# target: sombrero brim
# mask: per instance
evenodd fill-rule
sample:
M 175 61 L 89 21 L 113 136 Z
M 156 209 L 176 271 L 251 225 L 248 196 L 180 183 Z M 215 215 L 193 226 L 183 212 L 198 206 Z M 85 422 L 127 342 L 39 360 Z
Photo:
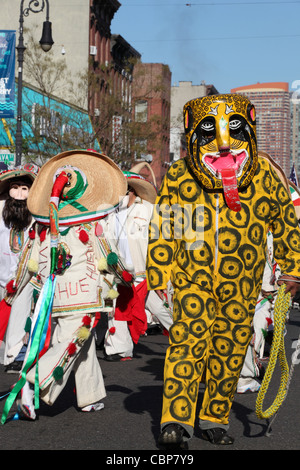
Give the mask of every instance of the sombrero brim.
M 86 150 L 72 150 L 56 155 L 43 165 L 38 175 L 31 188 L 27 202 L 28 208 L 36 220 L 49 226 L 49 205 L 53 184 L 55 179 L 55 175 L 67 167 L 66 173 L 70 167 L 78 170 L 85 176 L 87 184 L 84 190 L 74 203 L 67 203 L 58 211 L 59 225 L 75 225 L 99 219 L 117 207 L 121 199 L 125 196 L 127 189 L 127 182 L 125 177 L 122 172 L 114 162 L 106 155 Z M 66 186 L 64 192 L 67 194 L 70 189 Z M 74 182 L 74 177 L 72 177 L 72 185 Z
M 157 195 L 157 192 L 153 184 L 137 174 L 130 174 L 129 171 L 126 175 L 128 185 L 132 187 L 140 198 L 145 200 L 153 204 L 155 203 Z
M 130 170 L 130 172 L 138 174 L 142 176 L 144 176 L 145 179 L 152 182 L 153 183 L 155 187 L 157 186 L 156 179 L 155 175 L 152 168 L 148 162 L 144 161 L 145 162 L 140 162 L 133 166 Z M 142 174 L 141 171 L 146 169 L 146 170 L 150 173 L 151 177 L 150 179 L 148 176 Z M 152 181 L 151 180 L 152 177 Z

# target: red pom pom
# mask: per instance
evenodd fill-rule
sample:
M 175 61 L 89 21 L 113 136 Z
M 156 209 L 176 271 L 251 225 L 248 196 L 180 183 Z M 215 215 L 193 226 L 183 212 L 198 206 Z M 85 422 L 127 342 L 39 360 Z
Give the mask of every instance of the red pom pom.
M 91 323 L 91 318 L 87 315 L 85 316 L 84 316 L 82 321 L 83 325 L 89 327 Z
M 115 327 L 111 327 L 109 330 L 110 335 L 111 334 L 114 334 L 116 330 L 116 328 Z
M 29 237 L 31 240 L 35 239 L 35 231 L 33 227 L 31 227 L 29 231 Z
M 133 278 L 133 277 L 129 272 L 125 271 L 122 272 L 122 277 L 125 282 L 131 282 Z
M 76 346 L 75 343 L 71 342 L 68 346 L 67 350 L 69 355 L 71 356 L 71 355 L 75 354 L 76 350 Z
M 84 230 L 80 230 L 79 234 L 79 238 L 81 242 L 85 243 L 89 240 L 89 236 L 87 232 Z
M 18 287 L 14 286 L 14 280 L 10 280 L 6 286 L 6 289 L 8 294 L 12 294 L 16 292 L 17 288 Z
M 47 229 L 45 228 L 43 228 L 40 234 L 40 241 L 43 242 L 45 240 L 46 236 Z

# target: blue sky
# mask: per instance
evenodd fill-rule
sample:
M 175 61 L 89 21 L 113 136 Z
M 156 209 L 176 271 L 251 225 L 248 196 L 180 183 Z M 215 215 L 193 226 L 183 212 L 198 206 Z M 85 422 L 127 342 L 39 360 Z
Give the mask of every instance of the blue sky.
M 207 84 L 213 84 L 220 93 L 227 93 L 233 88 L 258 83 L 281 81 L 289 83 L 291 92 L 300 88 L 300 55 L 300 1 L 255 1 L 197 0 L 189 2 L 182 0 L 120 0 L 121 6 L 115 15 L 111 25 L 111 33 L 120 35 L 142 55 L 142 62 L 157 62 L 169 65 L 172 75 L 172 85 L 182 81 L 189 81 L 198 86 L 203 79 Z

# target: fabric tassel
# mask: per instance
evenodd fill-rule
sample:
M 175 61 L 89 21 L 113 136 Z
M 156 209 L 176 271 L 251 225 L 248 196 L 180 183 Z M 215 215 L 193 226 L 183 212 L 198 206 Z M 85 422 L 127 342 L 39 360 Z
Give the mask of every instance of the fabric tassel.
M 116 253 L 112 252 L 107 255 L 107 264 L 110 266 L 116 265 L 118 262 L 118 255 Z
M 58 381 L 62 379 L 63 375 L 64 372 L 62 367 L 58 366 L 54 369 L 53 374 L 53 376 L 56 382 L 57 381 Z
M 108 267 L 108 266 L 106 258 L 101 258 L 98 262 L 98 263 L 97 267 L 100 272 L 107 271 Z
M 108 299 L 112 299 L 110 300 L 116 299 L 119 295 L 119 293 L 114 289 L 110 289 L 108 292 L 108 293 L 106 297 Z
M 37 273 L 38 271 L 39 265 L 38 267 L 38 262 L 36 260 L 32 259 L 31 258 L 28 262 L 28 263 L 27 267 L 29 272 L 33 273 Z

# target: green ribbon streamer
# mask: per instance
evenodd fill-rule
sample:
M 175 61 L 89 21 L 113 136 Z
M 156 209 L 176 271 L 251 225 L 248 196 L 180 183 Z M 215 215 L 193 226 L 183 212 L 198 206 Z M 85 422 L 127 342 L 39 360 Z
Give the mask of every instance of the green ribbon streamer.
M 6 401 L 1 419 L 1 424 L 5 423 L 9 412 L 18 394 L 24 386 L 26 382 L 26 375 L 29 369 L 37 358 L 38 361 L 39 350 L 40 348 L 40 343 L 43 332 L 48 310 L 51 306 L 53 299 L 55 288 L 56 278 L 52 279 L 53 276 L 49 276 L 46 282 L 45 287 L 45 298 L 42 303 L 41 307 L 40 316 L 37 326 L 35 334 L 30 349 L 27 361 L 22 371 L 22 373 L 18 381 L 8 397 Z M 38 381 L 35 384 L 35 405 L 38 405 L 37 401 L 38 401 L 39 392 Z
M 51 247 L 50 254 L 51 264 L 50 272 L 52 275 L 55 271 L 57 266 L 57 251 L 56 247 Z
M 60 210 L 64 207 L 69 204 L 76 208 L 77 209 L 82 212 L 86 212 L 88 209 L 76 201 L 84 194 L 84 193 L 87 187 L 87 184 L 85 184 L 82 176 L 79 171 L 75 171 L 75 172 L 77 176 L 77 180 L 75 186 L 71 189 L 70 189 L 66 195 L 63 195 L 58 207 L 58 210 Z

